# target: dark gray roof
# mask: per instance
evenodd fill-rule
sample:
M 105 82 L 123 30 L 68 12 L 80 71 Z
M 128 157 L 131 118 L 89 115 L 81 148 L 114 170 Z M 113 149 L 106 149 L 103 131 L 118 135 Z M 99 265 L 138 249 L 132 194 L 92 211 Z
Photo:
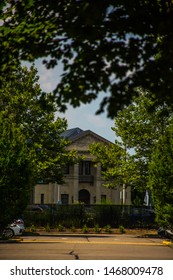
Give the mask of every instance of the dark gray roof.
M 71 140 L 77 136 L 81 133 L 83 132 L 83 130 L 77 127 L 78 128 L 75 128 L 69 129 L 62 133 L 61 136 L 70 140 Z
M 61 134 L 62 137 L 67 139 L 71 141 L 74 141 L 80 138 L 81 137 L 83 137 L 87 135 L 87 134 L 91 134 L 96 137 L 100 140 L 104 142 L 111 143 L 110 141 L 93 132 L 89 130 L 85 130 L 85 131 L 77 127 L 75 128 L 69 129 L 65 131 Z

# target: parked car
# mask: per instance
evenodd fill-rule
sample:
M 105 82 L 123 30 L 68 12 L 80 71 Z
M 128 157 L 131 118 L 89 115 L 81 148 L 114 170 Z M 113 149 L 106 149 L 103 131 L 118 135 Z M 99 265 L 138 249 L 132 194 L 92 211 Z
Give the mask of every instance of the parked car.
M 24 222 L 22 219 L 17 219 L 13 221 L 14 222 L 10 224 L 3 230 L 2 235 L 9 238 L 10 238 L 14 236 L 18 236 L 23 234 L 21 233 L 23 233 L 25 229 Z
M 44 211 L 43 208 L 38 205 L 32 204 L 34 205 L 28 205 L 26 209 L 27 213 L 28 212 L 40 213 Z
M 135 218 L 141 218 L 154 217 L 155 215 L 155 213 L 153 209 L 142 208 L 138 207 L 140 208 L 134 208 L 136 207 L 132 208 L 130 213 L 129 216 Z
M 41 208 L 42 208 L 43 212 L 45 210 L 46 211 L 51 209 L 52 208 L 48 205 L 44 204 L 39 204 L 41 205 L 37 205 Z
M 165 229 L 161 227 L 158 229 L 158 234 L 159 236 L 164 238 L 173 239 L 173 231 L 172 231 L 169 229 Z

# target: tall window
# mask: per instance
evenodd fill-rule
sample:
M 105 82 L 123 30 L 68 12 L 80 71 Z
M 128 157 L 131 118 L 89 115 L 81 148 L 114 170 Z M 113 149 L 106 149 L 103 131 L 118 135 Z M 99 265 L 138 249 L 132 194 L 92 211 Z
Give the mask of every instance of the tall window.
M 67 194 L 61 194 L 61 201 L 63 205 L 67 205 L 69 202 L 69 195 Z
M 79 175 L 90 175 L 91 173 L 91 161 L 81 161 L 79 164 Z
M 85 175 L 90 175 L 91 173 L 91 162 L 90 161 L 86 161 L 85 164 Z
M 82 160 L 79 164 L 79 175 L 83 175 L 83 166 L 84 162 Z
M 41 204 L 44 204 L 44 194 L 42 192 L 41 197 Z

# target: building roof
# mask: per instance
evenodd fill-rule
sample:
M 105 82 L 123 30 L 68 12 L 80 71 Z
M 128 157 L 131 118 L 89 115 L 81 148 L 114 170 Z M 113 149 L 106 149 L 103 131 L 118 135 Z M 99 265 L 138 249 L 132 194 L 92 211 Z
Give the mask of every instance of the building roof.
M 85 130 L 85 131 L 77 127 L 75 128 L 74 128 L 67 130 L 60 135 L 65 138 L 66 138 L 71 141 L 73 142 L 74 141 L 89 134 L 95 137 L 104 142 L 111 143 L 110 141 L 97 134 L 90 130 Z
M 62 133 L 61 136 L 70 140 L 72 140 L 77 136 L 83 132 L 83 130 L 77 127 L 78 128 L 75 128 L 69 129 Z

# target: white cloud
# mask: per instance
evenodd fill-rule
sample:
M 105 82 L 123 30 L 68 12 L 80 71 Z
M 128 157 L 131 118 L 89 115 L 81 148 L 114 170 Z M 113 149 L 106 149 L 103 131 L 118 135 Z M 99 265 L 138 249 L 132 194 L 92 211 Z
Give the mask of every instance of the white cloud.
M 68 109 L 65 114 L 61 114 L 57 112 L 58 117 L 64 117 L 67 119 L 68 123 L 68 128 L 71 128 L 78 127 L 84 130 L 91 130 L 101 136 L 111 141 L 113 143 L 115 139 L 115 135 L 111 128 L 114 124 L 113 120 L 106 118 L 105 114 L 97 115 L 95 115 L 96 107 L 98 104 L 93 101 L 93 103 L 86 105 L 82 105 L 78 108 L 73 108 L 72 106 L 68 106 Z
M 35 65 L 38 71 L 39 79 L 40 84 L 43 91 L 50 92 L 55 89 L 60 80 L 60 76 L 62 72 L 62 66 L 56 67 L 53 69 L 46 69 L 45 64 L 44 66 L 41 60 L 42 59 L 40 59 L 35 62 Z
M 91 114 L 85 114 L 87 120 L 90 125 L 94 125 L 96 127 L 101 128 L 105 128 L 105 125 L 106 127 L 108 121 L 106 120 L 108 119 L 102 119 L 104 118 L 100 115 L 94 115 L 90 113 Z

